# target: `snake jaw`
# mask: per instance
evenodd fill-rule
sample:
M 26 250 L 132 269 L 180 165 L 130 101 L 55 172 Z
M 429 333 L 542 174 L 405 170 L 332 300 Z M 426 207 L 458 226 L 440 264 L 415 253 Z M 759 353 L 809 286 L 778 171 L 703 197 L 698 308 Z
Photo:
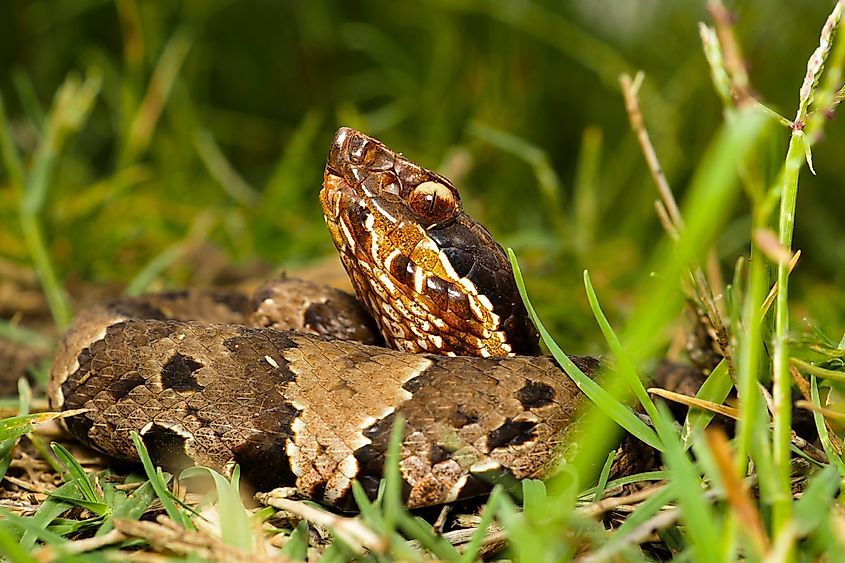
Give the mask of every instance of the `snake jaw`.
M 538 353 L 537 335 L 519 298 L 509 261 L 490 233 L 463 211 L 458 191 L 447 179 L 412 162 L 372 138 L 350 128 L 339 128 L 328 156 L 320 198 L 329 231 L 361 301 L 376 320 L 389 345 L 408 352 L 430 352 L 445 355 L 500 356 Z

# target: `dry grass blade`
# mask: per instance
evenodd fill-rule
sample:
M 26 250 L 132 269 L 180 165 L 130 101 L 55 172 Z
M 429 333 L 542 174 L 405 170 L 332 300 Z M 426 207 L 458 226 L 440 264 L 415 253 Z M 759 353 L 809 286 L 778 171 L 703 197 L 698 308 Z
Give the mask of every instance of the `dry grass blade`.
M 736 464 L 727 437 L 722 430 L 712 429 L 706 432 L 705 436 L 711 453 L 716 463 L 721 481 L 728 501 L 736 516 L 737 520 L 744 523 L 743 528 L 747 533 L 756 550 L 758 555 L 765 555 L 771 548 L 771 544 L 763 526 L 760 515 L 748 492 L 747 485 L 736 475 Z
M 627 495 L 607 498 L 581 508 L 577 511 L 585 516 L 594 517 L 623 506 L 634 505 L 647 499 L 664 490 L 667 485 L 655 485 Z
M 114 519 L 115 531 L 130 537 L 141 538 L 148 542 L 156 551 L 163 553 L 172 553 L 182 555 L 194 555 L 203 558 L 217 561 L 270 562 L 282 562 L 290 560 L 276 553 L 249 553 L 228 545 L 215 535 L 193 530 L 186 530 L 165 516 L 161 516 L 154 522 L 120 519 Z
M 754 242 L 769 260 L 777 264 L 788 265 L 791 270 L 795 254 L 789 249 L 780 244 L 777 234 L 769 228 L 759 228 L 754 231 L 753 236 Z
M 834 415 L 833 421 L 836 416 L 842 416 L 845 421 L 845 416 L 841 413 L 825 409 L 821 409 L 826 412 L 818 411 L 818 407 L 812 401 L 812 389 L 808 380 L 803 376 L 795 365 L 791 365 L 790 370 L 793 380 L 796 384 L 805 400 L 796 401 L 795 407 L 808 409 L 812 412 L 819 412 L 825 418 L 824 423 L 828 433 L 828 439 L 836 454 L 841 457 L 843 450 L 843 444 L 842 440 L 832 429 L 827 419 L 829 413 Z
M 702 409 L 726 416 L 738 420 L 740 415 L 738 409 L 730 407 L 709 401 L 659 388 L 649 388 L 648 392 L 674 402 L 690 407 Z
M 257 493 L 255 499 L 262 503 L 291 513 L 332 531 L 352 549 L 357 552 L 362 553 L 366 550 L 376 553 L 385 553 L 389 547 L 389 541 L 376 533 L 356 518 L 341 517 L 326 511 L 321 510 L 303 502 L 292 500 L 272 491 L 268 493 Z
M 631 127 L 637 138 L 660 197 L 655 206 L 658 218 L 670 237 L 677 241 L 685 228 L 679 208 L 646 128 L 639 104 L 638 93 L 643 76 L 640 72 L 633 80 L 626 74 L 619 78 Z M 730 341 L 710 284 L 700 266 L 691 264 L 690 271 L 696 299 L 701 303 L 714 330 L 720 350 L 728 362 L 729 371 L 733 372 L 733 365 Z
M 771 288 L 761 307 L 762 317 L 766 314 L 777 296 L 778 290 L 778 285 L 776 281 Z M 791 259 L 788 263 L 790 273 L 793 271 L 799 260 L 801 255 L 801 250 L 796 250 L 792 255 Z
M 795 407 L 822 414 L 825 418 L 841 424 L 845 424 L 845 413 L 844 413 L 827 408 L 814 405 L 812 402 L 804 400 L 795 401 Z
M 60 557 L 85 553 L 99 549 L 106 546 L 118 543 L 130 538 L 131 537 L 117 530 L 113 530 L 103 535 L 72 541 L 62 545 L 60 552 L 53 546 L 47 545 L 36 550 L 34 554 L 37 561 L 53 561 Z
M 658 189 L 664 209 L 673 227 L 674 232 L 680 232 L 683 228 L 683 220 L 676 202 L 662 168 L 644 123 L 637 96 L 638 91 L 644 77 L 640 72 L 633 80 L 626 74 L 619 78 L 632 130 L 636 134 L 650 171 Z

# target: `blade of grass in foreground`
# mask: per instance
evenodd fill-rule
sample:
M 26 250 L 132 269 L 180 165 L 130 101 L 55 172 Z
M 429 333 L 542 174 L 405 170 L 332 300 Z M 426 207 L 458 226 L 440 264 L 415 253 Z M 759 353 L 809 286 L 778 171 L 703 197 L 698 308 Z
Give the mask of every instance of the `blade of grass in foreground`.
M 65 483 L 53 491 L 53 495 L 45 500 L 38 509 L 36 513 L 27 519 L 32 521 L 37 529 L 46 529 L 50 524 L 54 520 L 62 514 L 73 507 L 74 505 L 59 499 L 62 497 L 82 500 L 82 498 L 75 483 Z M 34 548 L 38 536 L 34 531 L 27 529 L 20 541 L 20 545 L 26 549 L 30 550 Z
M 384 516 L 385 527 L 388 533 L 392 533 L 397 528 L 403 532 L 407 537 L 417 540 L 421 546 L 435 554 L 441 560 L 451 561 L 458 559 L 460 555 L 454 547 L 440 535 L 435 533 L 430 525 L 424 520 L 413 515 L 406 510 L 402 502 L 402 481 L 399 463 L 402 443 L 404 436 L 404 419 L 400 416 L 395 419 L 391 432 L 389 445 L 385 463 L 385 487 L 384 500 L 382 505 Z
M 71 411 L 38 413 L 29 415 L 10 417 L 0 421 L 0 441 L 16 438 L 33 431 L 39 425 L 60 418 L 76 415 L 87 411 L 87 409 L 77 409 Z
M 620 377 L 623 377 L 649 416 L 653 419 L 659 415 L 640 378 L 637 373 L 636 368 L 624 350 L 622 345 L 603 312 L 587 271 L 583 274 L 585 288 L 590 306 L 612 353 L 618 362 L 616 370 Z
M 36 559 L 25 549 L 21 546 L 13 535 L 6 527 L 0 526 L 0 553 L 3 553 L 6 558 L 13 563 L 36 563 Z
M 15 449 L 21 434 L 14 434 L 11 436 L 3 437 L 3 429 L 8 419 L 0 420 L 0 480 L 2 480 L 11 464 Z M 29 414 L 31 397 L 31 390 L 26 380 L 22 378 L 18 382 L 18 409 L 19 417 L 25 417 Z M 24 428 L 31 425 L 25 424 Z
M 155 491 L 150 481 L 146 481 L 120 503 L 113 506 L 110 514 L 99 528 L 95 535 L 101 536 L 114 528 L 113 519 L 122 519 L 139 520 L 144 513 L 156 497 Z
M 83 498 L 86 502 L 86 508 L 101 516 L 105 515 L 108 511 L 108 506 L 104 503 L 104 499 L 95 490 L 90 480 L 88 475 L 79 463 L 65 447 L 58 443 L 54 442 L 50 444 L 52 450 L 68 471 L 71 479 L 66 482 L 72 482 L 76 484 Z
M 515 279 L 522 299 L 531 318 L 540 333 L 542 339 L 554 357 L 567 374 L 593 403 L 604 413 L 627 431 L 655 449 L 661 450 L 662 446 L 657 434 L 631 411 L 603 388 L 580 370 L 557 345 L 540 320 L 528 297 L 522 274 L 515 255 L 512 249 L 508 249 L 508 253 L 514 272 Z
M 166 482 L 161 473 L 156 470 L 145 446 L 140 436 L 137 432 L 132 432 L 132 439 L 137 450 L 146 474 L 165 510 L 170 518 L 178 524 L 187 529 L 194 529 L 193 524 L 188 516 L 177 506 L 175 498 L 168 488 Z
M 777 182 L 780 195 L 780 206 L 778 226 L 778 240 L 781 246 L 789 251 L 792 247 L 799 176 L 805 160 L 812 171 L 810 146 L 820 135 L 825 120 L 818 114 L 829 110 L 835 92 L 841 85 L 841 75 L 845 59 L 845 45 L 841 36 L 831 59 L 827 61 L 845 4 L 840 0 L 835 5 L 822 28 L 818 47 L 808 60 L 807 69 L 799 94 L 799 104 L 782 170 Z M 789 370 L 789 284 L 790 268 L 788 263 L 780 262 L 777 266 L 778 293 L 776 297 L 775 315 L 772 394 L 774 402 L 772 448 L 775 476 L 778 487 L 774 500 L 772 525 L 776 541 L 781 534 L 790 534 L 793 504 L 790 477 L 791 461 L 792 408 L 791 404 L 792 380 Z M 820 107 L 815 107 L 817 114 L 808 120 L 808 110 L 817 95 Z M 823 87 L 817 90 L 818 83 L 827 62 L 831 68 L 826 72 Z M 790 550 L 785 556 L 791 557 L 794 552 Z
M 655 421 L 659 433 L 666 447 L 664 459 L 671 474 L 681 509 L 681 518 L 685 525 L 685 533 L 692 548 L 695 560 L 717 563 L 721 560 L 721 533 L 718 519 L 702 493 L 703 487 L 699 472 L 686 454 L 671 423 L 672 418 L 666 407 L 661 407 L 661 415 Z
M 187 469 L 181 473 L 180 479 L 203 474 L 209 474 L 213 479 L 217 494 L 220 519 L 219 527 L 221 537 L 226 544 L 241 550 L 246 553 L 252 553 L 254 548 L 252 521 L 244 506 L 240 496 L 239 485 L 239 467 L 236 465 L 230 482 L 218 472 L 206 467 L 196 467 Z

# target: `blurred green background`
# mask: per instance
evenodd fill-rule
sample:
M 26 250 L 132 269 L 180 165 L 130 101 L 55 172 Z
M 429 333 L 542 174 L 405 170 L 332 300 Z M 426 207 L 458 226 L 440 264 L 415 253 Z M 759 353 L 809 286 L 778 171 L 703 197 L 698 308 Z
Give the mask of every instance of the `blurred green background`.
M 64 137 L 39 215 L 57 276 L 73 290 L 90 284 L 151 289 L 226 282 L 230 267 L 250 271 L 273 267 L 299 268 L 334 252 L 316 202 L 327 148 L 338 125 L 351 125 L 379 138 L 417 162 L 446 174 L 461 188 L 466 209 L 520 256 L 536 304 L 565 347 L 593 353 L 600 342 L 583 293 L 581 271 L 587 268 L 612 321 L 624 318 L 637 287 L 648 281 L 647 256 L 662 234 L 652 205 L 657 195 L 626 118 L 617 75 L 645 71 L 640 102 L 658 154 L 679 200 L 707 144 L 723 117 L 700 46 L 697 22 L 710 20 L 703 2 L 591 0 L 535 2 L 525 0 L 388 2 L 225 0 L 175 2 L 123 0 L 29 1 L 0 2 L 0 89 L 15 142 L 27 167 L 46 137 L 53 98 L 67 77 L 100 87 L 90 113 Z M 834 335 L 842 331 L 845 271 L 845 181 L 842 174 L 845 128 L 840 117 L 829 125 L 814 153 L 816 176 L 801 176 L 795 244 L 805 252 L 793 280 L 795 308 Z M 793 117 L 805 65 L 833 2 L 752 0 L 731 5 L 756 94 L 785 117 Z M 31 253 L 21 235 L 18 192 L 0 167 L 0 280 L 17 289 L 31 279 Z M 739 201 L 717 248 L 726 273 L 748 248 L 748 202 Z M 764 154 L 773 172 L 784 159 L 788 130 Z

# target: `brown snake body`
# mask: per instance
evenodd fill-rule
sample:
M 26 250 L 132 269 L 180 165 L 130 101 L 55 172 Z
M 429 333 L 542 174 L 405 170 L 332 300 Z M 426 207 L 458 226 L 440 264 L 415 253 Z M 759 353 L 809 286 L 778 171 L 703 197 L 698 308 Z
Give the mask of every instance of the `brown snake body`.
M 574 421 L 581 392 L 551 359 L 538 355 L 537 335 L 519 298 L 507 257 L 486 229 L 463 213 L 458 193 L 448 180 L 411 162 L 364 134 L 344 127 L 337 133 L 329 155 L 320 198 L 329 229 L 363 306 L 375 320 L 382 335 L 374 334 L 365 313 L 350 297 L 297 281 L 284 281 L 260 291 L 253 300 L 221 294 L 190 292 L 115 301 L 81 314 L 64 337 L 53 368 L 49 392 L 53 408 L 89 410 L 64 421 L 74 435 L 111 456 L 138 459 L 129 433 L 138 431 L 155 462 L 171 469 L 198 464 L 229 470 L 237 463 L 256 489 L 293 484 L 306 495 L 343 508 L 354 508 L 350 482 L 359 480 L 370 497 L 376 495 L 393 420 L 401 415 L 405 422 L 400 464 L 406 502 L 412 507 L 444 503 L 485 492 L 497 481 L 545 476 L 559 460 L 559 444 Z M 590 371 L 596 366 L 585 358 L 582 369 Z M 373 345 L 382 338 L 392 349 Z

